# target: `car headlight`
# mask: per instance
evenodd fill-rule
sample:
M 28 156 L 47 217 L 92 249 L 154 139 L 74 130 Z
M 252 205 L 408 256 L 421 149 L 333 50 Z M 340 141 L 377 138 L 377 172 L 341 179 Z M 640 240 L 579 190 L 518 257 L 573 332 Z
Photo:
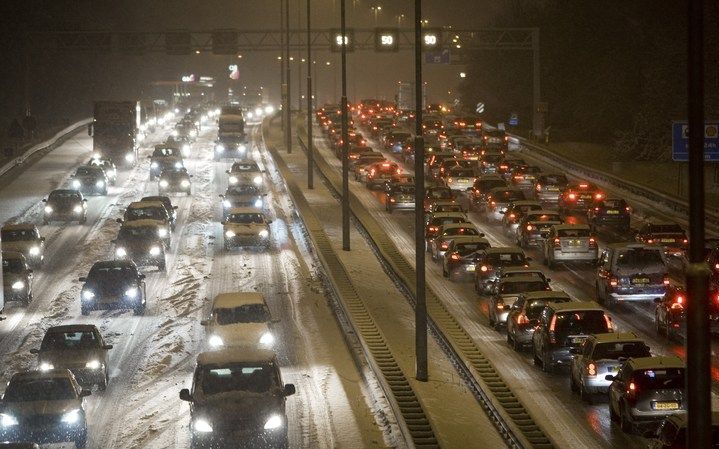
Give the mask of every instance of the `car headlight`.
M 136 138 L 138 142 L 142 142 L 145 138 L 145 137 L 144 133 L 138 133 L 136 137 Z
M 125 248 L 121 247 L 117 248 L 116 249 L 116 256 L 122 258 L 127 256 L 127 252 Z
M 241 143 L 238 147 L 238 150 L 241 152 L 245 152 L 247 149 L 246 145 L 242 144 Z
M 10 427 L 18 425 L 18 420 L 13 416 L 8 414 L 2 413 L 0 413 L 0 426 L 5 427 Z
M 228 200 L 223 200 L 222 204 L 224 208 L 230 208 L 232 205 L 230 201 Z
M 263 111 L 261 110 L 263 109 L 259 107 L 255 109 L 255 115 L 260 116 L 261 116 Z
M 172 129 L 171 134 L 173 137 L 177 137 L 178 136 L 178 132 L 177 130 L 173 130 Z
M 61 419 L 63 423 L 70 424 L 74 424 L 78 422 L 80 420 L 81 414 L 79 409 L 74 409 L 64 414 Z
M 54 365 L 46 362 L 41 362 L 39 366 L 40 371 L 48 371 L 54 369 Z
M 258 199 L 254 202 L 254 206 L 257 208 L 261 208 L 263 204 L 263 203 L 262 199 Z
M 259 176 L 255 176 L 253 179 L 254 184 L 259 185 L 262 183 L 262 177 L 258 175 Z
M 238 182 L 238 178 L 235 176 L 230 176 L 229 179 L 229 183 L 232 184 L 236 184 Z
M 97 181 L 95 185 L 97 186 L 95 187 L 101 188 L 105 185 L 104 181 L 100 180 L 98 181 Z
M 159 228 L 158 230 L 158 234 L 160 238 L 165 238 L 168 234 L 168 233 L 167 229 L 163 228 Z
M 213 432 L 213 429 L 211 425 L 208 421 L 204 419 L 198 418 L 193 423 L 193 428 L 196 432 L 203 433 L 208 433 Z
M 271 416 L 270 417 L 266 422 L 265 421 L 264 428 L 266 430 L 271 430 L 280 428 L 283 424 L 283 420 L 281 416 L 276 414 Z
M 82 292 L 82 298 L 86 300 L 91 300 L 95 298 L 95 293 L 89 290 L 86 290 Z
M 260 231 L 258 235 L 262 238 L 266 238 L 270 235 L 269 234 L 268 230 L 264 229 Z
M 246 114 L 247 118 L 251 119 L 252 117 L 253 119 L 253 113 L 251 112 L 247 112 Z
M 77 189 L 81 187 L 81 182 L 78 180 L 76 179 L 72 181 L 72 186 Z
M 40 247 L 38 246 L 34 246 L 29 249 L 29 254 L 32 256 L 38 256 L 40 253 Z
M 151 164 L 151 168 L 154 169 L 158 168 L 159 166 L 160 165 L 156 162 L 152 162 Z
M 235 237 L 236 233 L 231 230 L 227 230 L 225 233 L 225 236 L 229 238 Z
M 83 212 L 83 207 L 80 205 L 76 205 L 73 209 L 74 213 L 78 214 Z
M 269 105 L 264 108 L 265 115 L 266 114 L 272 114 L 274 111 L 274 107 L 270 105 Z
M 225 151 L 225 146 L 222 144 L 218 144 L 215 146 L 215 150 L 220 153 Z
M 163 179 L 159 182 L 159 186 L 163 188 L 167 188 L 169 185 L 168 181 Z
M 174 166 L 177 169 L 181 169 L 183 166 L 183 164 L 179 161 L 175 163 Z
M 160 255 L 161 252 L 160 247 L 156 246 L 152 246 L 149 251 L 149 254 L 153 256 L 157 256 Z
M 101 364 L 98 360 L 92 360 L 88 362 L 87 362 L 85 366 L 86 368 L 94 370 L 100 369 L 102 365 Z
M 49 206 L 45 206 L 44 211 L 45 213 L 50 214 L 53 212 L 53 208 L 52 207 L 48 205 Z
M 125 155 L 125 160 L 128 162 L 133 162 L 135 158 L 134 155 L 135 154 L 129 153 Z
M 273 335 L 269 332 L 265 332 L 260 338 L 259 342 L 260 344 L 266 346 L 272 346 L 275 340 Z
M 193 136 L 193 138 L 197 136 L 197 132 L 194 130 L 190 130 L 190 133 L 189 133 L 192 138 Z
M 13 290 L 20 290 L 24 288 L 25 287 L 25 283 L 22 281 L 16 281 L 11 286 Z
M 185 188 L 186 188 L 190 186 L 190 181 L 188 180 L 182 180 L 181 182 L 181 186 Z
M 222 338 L 216 335 L 213 335 L 209 337 L 208 342 L 211 347 L 219 347 L 224 345 Z
M 130 298 L 136 298 L 138 293 L 138 288 L 136 287 L 132 287 L 125 291 L 125 295 Z

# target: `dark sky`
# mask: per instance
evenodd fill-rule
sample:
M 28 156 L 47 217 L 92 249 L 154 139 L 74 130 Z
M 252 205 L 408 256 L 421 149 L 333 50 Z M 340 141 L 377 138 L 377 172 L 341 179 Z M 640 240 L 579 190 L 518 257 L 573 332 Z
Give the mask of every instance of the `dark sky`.
M 242 59 L 213 55 L 169 56 L 158 54 L 138 56 L 58 54 L 33 53 L 31 82 L 33 109 L 38 113 L 57 113 L 57 108 L 73 103 L 72 111 L 87 111 L 93 99 L 151 95 L 150 81 L 178 79 L 183 73 L 214 76 L 224 80 L 227 76 L 226 65 L 238 62 L 242 79 L 235 85 L 256 89 L 261 85 L 270 93 L 270 99 L 276 102 L 279 90 L 278 52 L 244 52 Z M 279 0 L 125 0 L 119 1 L 3 0 L 0 5 L 0 26 L 18 35 L 25 26 L 34 31 L 65 29 L 70 30 L 164 31 L 170 29 L 210 30 L 220 28 L 263 30 L 279 28 Z M 397 81 L 409 81 L 414 74 L 411 51 L 402 51 L 397 54 L 379 54 L 369 51 L 359 51 L 348 55 L 348 91 L 350 100 L 377 96 L 390 99 L 395 96 Z M 451 26 L 455 28 L 475 28 L 490 25 L 499 2 L 484 0 L 424 0 L 424 16 L 432 26 Z M 413 2 L 408 0 L 346 0 L 348 27 L 369 28 L 375 27 L 375 18 L 371 6 L 382 6 L 376 21 L 378 26 L 397 26 L 399 14 L 406 16 L 400 20 L 403 27 L 411 26 Z M 340 88 L 339 55 L 318 48 L 313 59 L 317 62 L 318 102 L 331 101 Z M 453 97 L 462 66 L 424 66 L 429 99 L 449 99 Z M 6 111 L 22 111 L 22 59 L 17 53 L 2 54 L 4 84 L 14 84 Z M 313 28 L 339 27 L 339 0 L 312 0 Z M 293 28 L 304 27 L 305 0 L 290 0 L 290 23 Z M 298 72 L 296 66 L 293 75 L 293 97 L 296 101 Z M 302 89 L 305 84 L 303 67 Z

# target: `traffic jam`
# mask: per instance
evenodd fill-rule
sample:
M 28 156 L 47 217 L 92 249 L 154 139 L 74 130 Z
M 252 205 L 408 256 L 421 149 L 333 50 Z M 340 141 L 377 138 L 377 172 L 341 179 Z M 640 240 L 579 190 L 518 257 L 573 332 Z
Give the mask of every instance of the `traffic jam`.
M 424 137 L 426 194 L 423 200 L 428 273 L 440 273 L 468 307 L 479 311 L 484 323 L 506 339 L 506 351 L 515 351 L 537 371 L 531 376 L 548 376 L 553 386 L 557 380 L 585 406 L 602 405 L 613 427 L 625 434 L 659 438 L 671 428 L 676 430 L 686 411 L 685 370 L 682 341 L 686 327 L 685 310 L 689 299 L 682 284 L 688 241 L 684 228 L 666 218 L 636 217 L 630 201 L 586 179 L 577 179 L 550 168 L 527 152 L 502 128 L 494 128 L 475 116 L 454 114 L 445 106 L 428 104 L 421 125 Z M 397 109 L 392 102 L 370 99 L 349 105 L 348 153 L 353 190 L 370 210 L 378 209 L 394 216 L 386 219 L 388 234 L 413 233 L 415 205 L 414 158 L 415 112 Z M 316 111 L 316 125 L 324 137 L 317 145 L 341 159 L 343 149 L 340 105 L 328 103 Z M 712 240 L 705 250 L 716 286 L 719 250 Z M 719 330 L 719 295 L 712 292 L 712 328 Z M 640 335 L 650 334 L 653 341 L 652 348 Z M 361 194 L 362 186 L 372 195 Z M 409 239 L 396 239 L 406 245 Z

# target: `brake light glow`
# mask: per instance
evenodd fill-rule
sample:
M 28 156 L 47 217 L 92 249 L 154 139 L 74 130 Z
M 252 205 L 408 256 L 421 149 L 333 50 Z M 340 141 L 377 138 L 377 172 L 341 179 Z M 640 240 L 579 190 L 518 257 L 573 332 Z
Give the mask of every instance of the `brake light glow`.
M 517 316 L 517 320 L 516 320 L 518 325 L 522 325 L 529 324 L 529 319 L 523 314 L 521 314 Z
M 568 197 L 571 200 L 575 200 L 576 198 L 576 194 L 572 193 L 570 193 L 569 192 Z
M 445 242 L 441 243 L 440 247 L 442 250 L 446 250 L 448 248 L 449 244 L 448 242 Z
M 531 231 L 533 228 L 534 227 L 530 224 L 526 226 L 526 230 L 529 231 Z
M 592 247 L 598 246 L 597 245 L 596 241 L 594 237 L 590 237 L 589 240 L 589 246 Z
M 394 198 L 390 198 L 390 202 L 395 203 L 396 201 L 396 199 Z
M 561 246 L 561 240 L 559 238 L 555 238 L 554 241 L 554 245 L 558 247 Z
M 588 186 L 588 184 L 584 183 L 578 185 L 580 186 L 578 187 L 583 188 L 587 188 Z
M 616 277 L 612 277 L 609 282 L 610 284 L 610 286 L 615 287 L 618 285 L 618 279 Z
M 556 322 L 557 318 L 555 313 L 552 317 L 549 328 L 549 339 L 551 344 L 556 344 L 556 338 L 555 334 Z
M 670 280 L 668 276 L 666 274 L 663 279 L 663 283 L 664 285 L 668 285 L 670 284 Z
M 604 318 L 607 328 L 608 331 L 613 331 L 613 326 L 612 321 L 610 317 L 606 315 L 604 315 Z
M 457 260 L 457 261 L 461 259 L 460 255 L 458 253 L 454 253 L 449 257 L 453 260 Z
M 480 271 L 485 272 L 489 271 L 488 270 L 488 267 L 486 265 L 482 265 L 480 268 Z
M 683 239 L 683 243 L 688 243 L 688 239 L 684 238 L 686 239 Z
M 449 177 L 447 181 L 448 183 L 452 183 L 453 182 L 453 178 Z
M 653 243 L 653 239 L 649 238 L 648 240 L 647 238 L 647 243 L 651 244 Z
M 541 191 L 542 186 L 540 185 L 542 184 L 537 184 L 535 188 L 537 191 Z
M 597 375 L 597 371 L 596 366 L 594 363 L 589 363 L 587 366 L 587 375 L 593 377 Z
M 634 395 L 636 392 L 636 384 L 632 381 L 628 384 L 627 393 Z
M 508 217 L 511 219 L 515 219 L 516 217 L 517 216 L 513 213 L 510 213 Z
M 430 226 L 428 229 L 430 230 L 428 231 L 434 232 L 438 231 L 438 227 L 434 226 Z

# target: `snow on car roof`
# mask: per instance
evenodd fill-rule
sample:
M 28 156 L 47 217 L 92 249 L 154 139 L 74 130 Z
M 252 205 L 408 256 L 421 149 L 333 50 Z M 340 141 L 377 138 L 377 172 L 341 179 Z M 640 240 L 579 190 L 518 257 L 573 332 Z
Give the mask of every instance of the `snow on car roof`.
M 538 299 L 565 298 L 571 299 L 569 295 L 565 292 L 560 290 L 556 290 L 554 291 L 535 291 L 523 293 L 523 295 L 527 300 Z
M 602 307 L 597 303 L 593 301 L 570 301 L 572 302 L 558 303 L 550 303 L 551 308 L 558 312 L 571 311 L 576 311 L 595 310 L 604 311 Z
M 142 201 L 136 201 L 131 203 L 126 207 L 129 209 L 141 208 L 154 207 L 158 207 L 163 208 L 165 207 L 163 203 L 159 201 L 151 200 L 144 200 Z
M 564 224 L 558 225 L 560 224 L 556 225 L 552 226 L 557 230 L 576 230 L 580 229 L 584 230 L 588 230 L 591 228 L 587 225 L 581 224 Z
M 35 229 L 35 225 L 31 223 L 17 223 L 13 224 L 6 224 L 2 226 L 2 230 L 33 230 Z
M 213 304 L 213 308 L 229 308 L 253 304 L 265 304 L 264 296 L 258 292 L 233 292 L 229 293 L 221 293 L 214 297 Z
M 90 331 L 97 330 L 96 326 L 92 324 L 69 324 L 67 325 L 53 326 L 47 329 L 46 333 L 52 332 L 83 331 Z
M 658 356 L 656 357 L 651 357 L 631 358 L 626 362 L 635 370 L 658 369 L 667 368 L 685 368 L 686 366 L 683 360 L 676 356 Z
M 197 362 L 200 365 L 218 365 L 238 363 L 272 362 L 275 357 L 275 352 L 268 350 L 264 350 L 247 347 L 241 348 L 231 348 L 214 351 L 203 352 L 198 355 Z
M 232 215 L 233 214 L 254 214 L 258 213 L 264 215 L 264 213 L 261 209 L 257 208 L 249 207 L 234 207 L 229 210 L 228 214 Z
M 594 334 L 593 336 L 596 341 L 601 343 L 608 342 L 623 342 L 638 341 L 643 342 L 643 340 L 633 332 L 609 332 L 611 333 Z

